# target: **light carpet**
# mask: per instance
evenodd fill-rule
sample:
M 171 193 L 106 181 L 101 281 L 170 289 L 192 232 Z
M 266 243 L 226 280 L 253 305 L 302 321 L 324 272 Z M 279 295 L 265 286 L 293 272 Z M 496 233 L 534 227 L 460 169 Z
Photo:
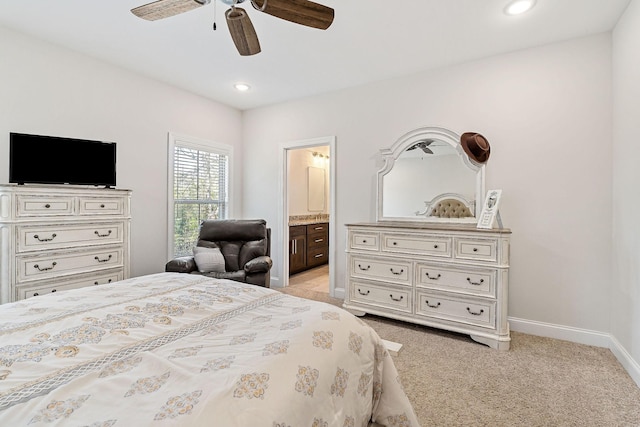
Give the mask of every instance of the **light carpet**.
M 609 427 L 640 427 L 640 389 L 608 349 L 513 332 L 510 350 L 504 352 L 495 350 L 471 340 L 468 336 L 369 315 L 362 317 L 382 338 L 403 344 L 401 350 L 392 356 L 407 394 L 423 427 L 434 426 L 501 426 L 562 427 L 566 426 Z M 326 293 L 288 287 L 279 291 L 302 297 L 341 306 L 342 300 L 329 297 Z

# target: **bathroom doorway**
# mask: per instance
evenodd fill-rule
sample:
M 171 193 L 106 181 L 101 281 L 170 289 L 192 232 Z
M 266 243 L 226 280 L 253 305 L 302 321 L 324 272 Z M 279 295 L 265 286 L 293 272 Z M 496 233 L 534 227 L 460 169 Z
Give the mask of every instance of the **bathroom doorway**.
M 282 268 L 283 286 L 295 287 L 296 291 L 327 294 L 334 297 L 334 259 L 335 250 L 331 245 L 335 241 L 334 218 L 332 214 L 335 210 L 334 204 L 335 184 L 334 167 L 335 137 L 328 137 L 283 144 L 283 199 L 282 208 L 284 249 Z

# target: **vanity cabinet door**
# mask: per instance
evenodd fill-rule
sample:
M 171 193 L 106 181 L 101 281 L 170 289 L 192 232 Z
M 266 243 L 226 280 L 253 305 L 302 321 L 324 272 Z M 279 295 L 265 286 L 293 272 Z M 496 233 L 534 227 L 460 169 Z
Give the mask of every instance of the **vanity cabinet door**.
M 307 243 L 306 238 L 306 226 L 291 226 L 289 232 L 290 239 L 289 244 L 289 273 L 292 274 L 306 269 L 306 247 Z

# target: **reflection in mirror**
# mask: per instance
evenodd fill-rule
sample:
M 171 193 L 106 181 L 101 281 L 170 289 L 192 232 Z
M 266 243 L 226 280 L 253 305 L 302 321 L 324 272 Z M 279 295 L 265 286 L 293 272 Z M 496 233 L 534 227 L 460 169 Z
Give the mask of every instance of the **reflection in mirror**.
M 323 168 L 308 167 L 308 211 L 323 211 L 325 203 L 325 172 Z
M 398 140 L 392 148 L 381 152 L 385 165 L 378 173 L 378 220 L 430 221 L 435 222 L 475 222 L 477 215 L 476 200 L 482 199 L 484 188 L 484 167 L 471 162 L 460 146 L 458 135 L 443 128 L 422 128 L 408 133 Z M 446 204 L 453 205 L 453 209 L 433 209 L 437 206 L 443 207 L 442 200 Z M 440 212 L 447 212 L 436 217 Z

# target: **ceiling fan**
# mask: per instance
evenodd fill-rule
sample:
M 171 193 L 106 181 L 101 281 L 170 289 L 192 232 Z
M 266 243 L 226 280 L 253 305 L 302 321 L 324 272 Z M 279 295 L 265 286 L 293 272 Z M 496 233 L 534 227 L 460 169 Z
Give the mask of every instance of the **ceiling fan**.
M 287 21 L 314 28 L 325 30 L 332 24 L 334 17 L 334 9 L 308 0 L 249 0 L 254 9 Z M 251 20 L 245 10 L 236 6 L 246 0 L 220 0 L 230 6 L 225 15 L 231 37 L 240 55 L 244 56 L 255 55 L 261 51 L 259 41 Z M 212 0 L 158 0 L 135 8 L 130 11 L 135 15 L 146 20 L 153 21 L 177 15 L 209 4 Z

